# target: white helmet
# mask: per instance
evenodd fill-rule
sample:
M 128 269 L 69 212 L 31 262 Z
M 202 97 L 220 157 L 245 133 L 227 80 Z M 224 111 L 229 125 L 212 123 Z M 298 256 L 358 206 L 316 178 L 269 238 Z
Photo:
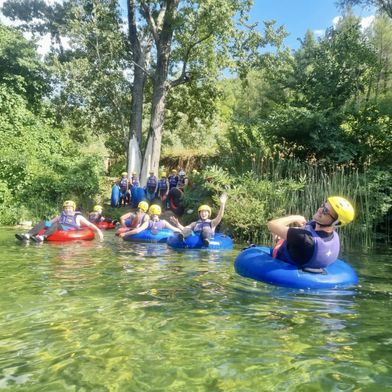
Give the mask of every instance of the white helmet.
M 179 175 L 180 176 L 185 176 L 186 174 L 187 173 L 183 170 L 180 170 Z

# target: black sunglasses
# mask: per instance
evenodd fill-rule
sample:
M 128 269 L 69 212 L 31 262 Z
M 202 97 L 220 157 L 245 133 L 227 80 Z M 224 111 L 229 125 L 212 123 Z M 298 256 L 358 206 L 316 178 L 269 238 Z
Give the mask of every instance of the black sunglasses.
M 337 217 L 335 217 L 331 214 L 330 210 L 326 207 L 326 202 L 325 202 L 319 207 L 322 208 L 322 214 L 330 216 L 334 221 L 335 219 L 336 221 Z

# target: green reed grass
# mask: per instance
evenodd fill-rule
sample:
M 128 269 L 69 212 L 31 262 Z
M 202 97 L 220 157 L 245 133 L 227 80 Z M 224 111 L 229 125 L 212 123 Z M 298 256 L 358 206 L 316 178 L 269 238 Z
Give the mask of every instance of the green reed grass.
M 276 198 L 276 202 L 269 206 L 271 211 L 284 210 L 286 214 L 300 214 L 309 219 L 328 196 L 335 195 L 344 197 L 351 201 L 356 211 L 356 216 L 353 223 L 340 229 L 343 243 L 349 247 L 360 244 L 364 246 L 371 246 L 373 221 L 369 206 L 369 189 L 366 175 L 358 172 L 356 168 L 345 166 L 325 166 L 301 162 L 295 159 L 283 159 L 262 156 L 253 161 L 253 171 L 258 179 L 270 181 L 274 183 L 285 180 L 291 180 L 298 184 L 298 188 L 288 190 L 285 198 Z M 264 241 L 269 237 L 264 232 L 259 240 Z

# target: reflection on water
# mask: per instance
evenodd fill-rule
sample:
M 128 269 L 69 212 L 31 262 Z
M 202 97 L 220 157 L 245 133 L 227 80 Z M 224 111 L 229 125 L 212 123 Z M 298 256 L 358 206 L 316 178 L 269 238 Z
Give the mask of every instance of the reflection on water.
M 347 258 L 357 270 L 361 280 L 359 287 L 345 290 L 302 291 L 271 286 L 235 275 L 232 264 L 239 250 L 224 252 L 191 251 L 176 252 L 161 244 L 139 244 L 123 241 L 108 232 L 104 242 L 51 243 L 23 245 L 15 241 L 11 230 L 0 229 L 0 314 L 2 319 L 0 346 L 0 389 L 16 391 L 292 391 L 366 390 L 385 391 L 392 382 L 391 361 L 391 272 L 389 252 L 370 254 L 346 254 Z

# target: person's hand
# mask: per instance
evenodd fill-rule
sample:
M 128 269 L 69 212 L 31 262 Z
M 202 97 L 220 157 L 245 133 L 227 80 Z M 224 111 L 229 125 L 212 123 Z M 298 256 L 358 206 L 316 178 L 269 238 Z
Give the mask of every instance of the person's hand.
M 225 204 L 228 198 L 228 194 L 225 192 L 223 192 L 220 197 L 220 200 L 221 204 Z
M 307 224 L 307 219 L 306 221 L 305 217 L 298 215 L 296 221 L 293 223 L 295 223 L 300 227 L 305 226 L 306 222 Z
M 171 222 L 176 226 L 178 226 L 179 222 L 177 218 L 175 216 L 171 216 L 170 219 Z

